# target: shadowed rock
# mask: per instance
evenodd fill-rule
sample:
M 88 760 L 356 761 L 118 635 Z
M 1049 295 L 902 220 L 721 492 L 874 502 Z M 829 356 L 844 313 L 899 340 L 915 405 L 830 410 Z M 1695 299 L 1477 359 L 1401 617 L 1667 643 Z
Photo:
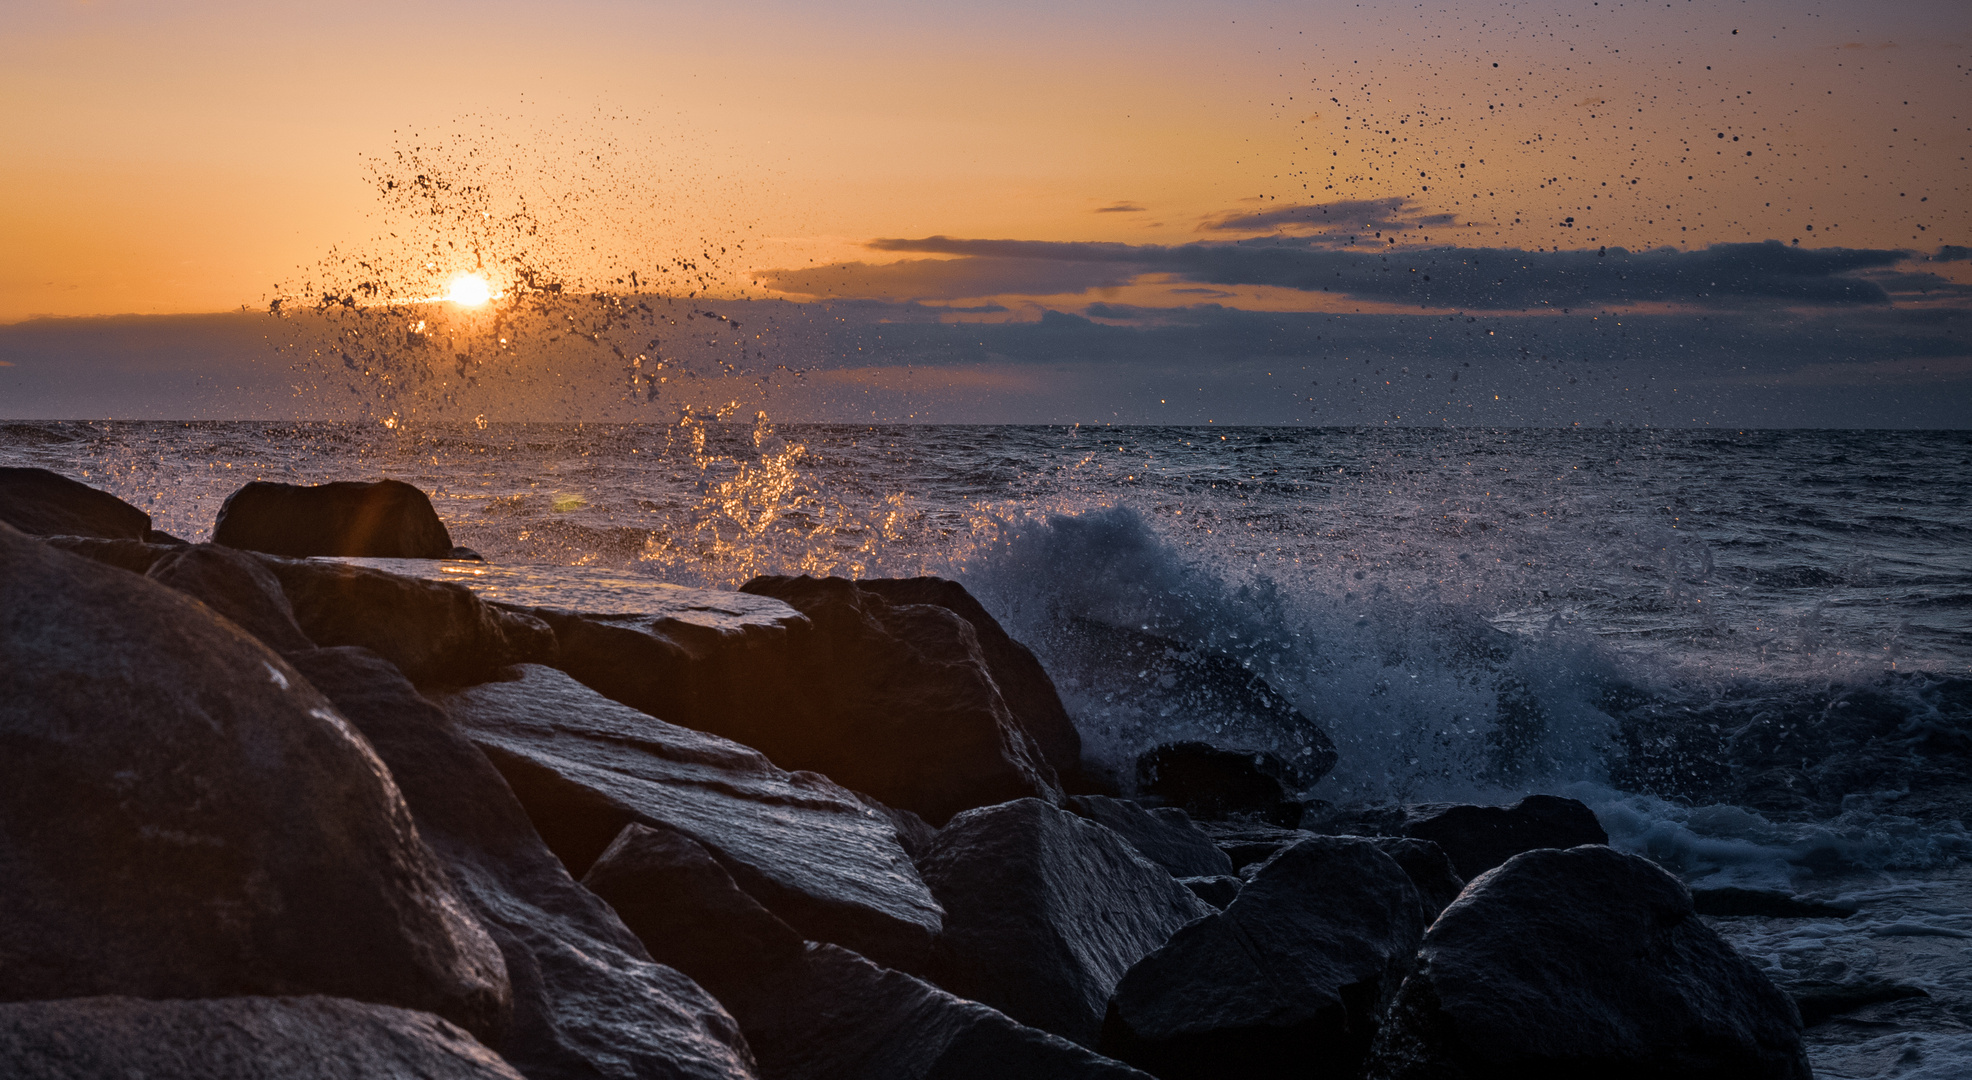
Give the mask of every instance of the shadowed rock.
M 1149 810 L 1126 800 L 1097 795 L 1070 797 L 1064 807 L 1079 816 L 1103 825 L 1127 841 L 1145 858 L 1164 867 L 1175 877 L 1212 877 L 1232 874 L 1235 870 L 1229 859 L 1204 832 L 1197 828 L 1182 810 L 1172 807 L 1161 807 Z
M 1380 1080 L 1584 1076 L 1632 1079 L 1673 1076 L 1698 1080 L 1806 1080 L 1811 1075 L 1801 1041 L 1801 1020 L 1792 1001 L 1698 918 L 1682 883 L 1646 859 L 1597 846 L 1527 851 L 1473 881 L 1433 924 L 1383 1026 L 1368 1074 Z
M 1446 852 L 1460 876 L 1468 881 L 1519 853 L 1540 848 L 1566 848 L 1587 844 L 1607 844 L 1607 835 L 1587 805 L 1570 798 L 1536 794 L 1527 796 L 1511 806 L 1432 803 L 1364 808 L 1337 812 L 1304 826 L 1324 833 L 1375 836 L 1405 836 L 1432 841 Z
M 1223 910 L 1236 898 L 1243 884 L 1239 877 L 1223 875 L 1212 876 L 1185 877 L 1177 879 L 1202 900 L 1216 909 Z
M 1238 814 L 1259 814 L 1278 826 L 1293 828 L 1301 816 L 1301 808 L 1290 797 L 1298 782 L 1297 774 L 1275 755 L 1266 751 L 1220 748 L 1196 740 L 1163 744 L 1137 758 L 1138 793 L 1167 800 L 1199 818 L 1216 819 Z
M 1444 851 L 1434 842 L 1406 837 L 1373 837 L 1370 842 L 1400 866 L 1418 890 L 1428 924 L 1456 898 L 1466 883 Z
M 29 467 L 0 467 L 0 521 L 28 535 L 68 536 L 145 541 L 152 536 L 150 515 L 112 495 L 45 469 Z
M 711 988 L 739 1019 L 767 1080 L 940 1080 L 1018 1078 L 1025 1080 L 1122 1080 L 1143 1075 L 1056 1036 L 1020 1024 L 981 1003 L 966 1001 L 908 975 L 883 968 L 838 946 L 802 942 L 800 935 L 743 891 L 713 855 L 682 834 L 631 824 L 594 865 L 583 882 L 610 902 L 662 961 L 679 967 Z
M 810 769 L 939 825 L 961 810 L 1033 795 L 1056 803 L 1062 798 L 1054 770 L 1003 699 L 972 623 L 948 608 L 923 604 L 894 604 L 844 578 L 767 577 L 747 581 L 741 591 L 780 599 L 806 615 L 814 626 L 792 677 L 791 711 L 758 719 L 756 731 L 724 733 L 757 747 L 783 766 Z
M 446 866 L 460 894 L 501 950 L 513 985 L 513 1022 L 494 1047 L 532 1079 L 601 1077 L 730 1079 L 752 1075 L 747 1051 L 730 1017 L 702 990 L 677 972 L 652 962 L 641 944 L 599 898 L 577 885 L 535 832 L 519 802 L 483 754 L 386 662 L 363 649 L 337 648 L 297 654 L 292 661 L 364 733 L 396 777 L 421 835 Z
M 521 1080 L 521 1074 L 463 1030 L 431 1014 L 329 997 L 236 997 L 198 1000 L 150 1001 L 126 997 L 98 997 L 0 1004 L 0 1074 L 25 1080 L 102 1080 L 110 1077 L 149 1080 Z
M 1395 992 L 1425 929 L 1425 916 L 1415 888 L 1402 869 L 1371 841 L 1353 837 L 1311 837 L 1278 851 L 1222 912 L 1179 930 L 1168 943 L 1132 967 L 1117 987 L 1104 1024 L 1101 1050 L 1169 1080 L 1225 1076 L 1355 1078 L 1371 1046 L 1383 1009 Z
M 101 563 L 143 575 L 159 560 L 174 550 L 175 545 L 127 539 L 111 539 L 58 535 L 41 538 L 46 545 Z
M 930 975 L 951 992 L 994 1006 L 1019 1021 L 1091 1046 L 1096 1043 L 1109 995 L 1125 971 L 1188 922 L 1213 913 L 1213 909 L 1107 829 L 1032 798 L 961 813 L 942 829 L 920 869 L 947 914 Z
M 372 482 L 342 481 L 310 486 L 261 481 L 250 482 L 228 497 L 215 520 L 212 541 L 226 546 L 281 556 L 360 556 L 444 559 L 454 548 L 448 532 L 423 491 L 400 481 L 386 479 Z
M 285 662 L 233 624 L 162 585 L 63 553 L 0 525 L 0 882 L 0 1000 L 118 994 L 157 997 L 324 993 L 433 1011 L 483 1035 L 498 1031 L 508 1009 L 508 984 L 499 954 L 419 839 L 399 791 L 367 742 Z
M 583 874 L 626 824 L 634 821 L 683 833 L 713 852 L 749 893 L 808 937 L 843 944 L 897 966 L 921 966 L 940 923 L 940 909 L 901 846 L 890 819 L 869 809 L 852 793 L 816 774 L 783 772 L 756 751 L 716 736 L 674 726 L 608 700 L 554 669 L 530 665 L 518 668 L 514 681 L 487 683 L 439 699 L 466 735 L 484 749 L 508 780 L 547 841 L 573 872 Z
M 282 654 L 315 647 L 296 622 L 293 609 L 276 577 L 256 556 L 212 543 L 171 548 L 145 571 L 151 579 L 196 599 Z
M 262 557 L 261 561 L 274 573 L 305 635 L 320 646 L 362 646 L 383 656 L 419 685 L 463 685 L 483 680 L 508 664 L 552 659 L 555 634 L 538 618 L 486 604 L 464 586 L 448 582 L 417 579 L 332 561 Z

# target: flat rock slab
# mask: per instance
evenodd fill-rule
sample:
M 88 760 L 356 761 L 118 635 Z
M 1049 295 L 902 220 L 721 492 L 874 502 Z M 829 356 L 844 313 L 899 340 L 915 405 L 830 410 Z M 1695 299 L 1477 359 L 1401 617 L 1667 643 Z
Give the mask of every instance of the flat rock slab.
M 522 1080 L 521 1074 L 465 1031 L 431 1014 L 330 997 L 306 996 L 153 1001 L 124 997 L 99 997 L 0 1004 L 0 1075 L 28 1080 L 352 1080 Z
M 0 525 L 0 883 L 0 1001 L 117 994 L 155 997 L 323 993 L 434 1011 L 479 1034 L 499 1029 L 509 1008 L 509 984 L 500 954 L 423 843 L 394 780 L 365 739 L 298 672 L 261 643 L 199 603 L 153 581 L 70 555 Z
M 652 961 L 640 942 L 596 895 L 578 886 L 536 833 L 519 801 L 485 755 L 388 663 L 363 649 L 343 647 L 296 654 L 291 661 L 362 731 L 395 775 L 423 839 L 443 862 L 465 903 L 491 935 L 505 959 L 513 989 L 513 1020 L 492 1046 L 534 1080 L 565 1077 L 595 1080 L 745 1080 L 755 1074 L 733 1018 L 708 994 L 680 972 Z
M 575 874 L 583 874 L 626 825 L 635 822 L 684 834 L 711 851 L 749 893 L 807 937 L 842 944 L 900 967 L 921 964 L 943 915 L 900 843 L 892 822 L 822 775 L 781 771 L 757 751 L 711 734 L 672 725 L 604 698 L 556 669 L 523 664 L 515 681 L 489 683 L 443 696 L 439 703 L 502 771 L 548 843 Z
M 1797 1008 L 1768 977 L 1702 921 L 1682 883 L 1646 859 L 1600 846 L 1529 850 L 1474 880 L 1432 925 L 1380 1031 L 1368 1076 L 1381 1080 L 1566 1076 L 1632 1078 L 1671 1076 L 1701 1080 L 1809 1080 Z
M 540 608 L 599 617 L 641 617 L 654 621 L 674 622 L 728 634 L 806 624 L 806 618 L 779 599 L 734 591 L 685 587 L 605 567 L 524 565 L 387 558 L 351 558 L 335 560 L 405 576 L 462 584 L 487 601 L 524 609 Z
M 931 974 L 934 981 L 951 992 L 989 1004 L 1021 1022 L 1093 1047 L 1098 1039 L 1109 996 L 1124 972 L 1189 922 L 1216 911 L 1109 829 L 1034 798 L 963 812 L 941 830 L 920 865 L 925 879 L 947 911 Z
M 1369 1051 L 1384 1007 L 1396 991 L 1426 926 L 1422 903 L 1407 874 L 1371 840 L 1353 837 L 1310 837 L 1276 852 L 1222 912 L 1182 928 L 1162 947 L 1133 966 L 1117 986 L 1103 1029 L 1102 1050 L 1169 1080 L 1205 1080 L 1217 1077 L 1354 1079 Z

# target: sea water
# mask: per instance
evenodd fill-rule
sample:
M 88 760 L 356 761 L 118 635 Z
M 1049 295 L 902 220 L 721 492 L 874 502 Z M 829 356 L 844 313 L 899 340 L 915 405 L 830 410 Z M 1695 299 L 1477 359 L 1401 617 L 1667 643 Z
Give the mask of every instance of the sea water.
M 1972 1076 L 1972 836 L 1963 825 L 1972 789 L 1972 432 L 856 426 L 709 423 L 691 418 L 650 425 L 504 424 L 20 423 L 0 425 L 0 463 L 43 465 L 119 494 L 185 540 L 205 539 L 222 500 L 244 482 L 396 477 L 428 490 L 456 540 L 498 563 L 600 566 L 652 580 L 730 588 L 759 573 L 950 576 L 963 582 L 1054 674 L 1094 763 L 1127 784 L 1134 755 L 1164 740 L 1197 737 L 1300 756 L 1307 733 L 1267 729 L 1171 694 L 1168 672 L 1081 654 L 1093 624 L 1158 636 L 1175 652 L 1212 652 L 1263 678 L 1330 735 L 1341 759 L 1302 794 L 1339 806 L 1446 799 L 1504 801 L 1533 790 L 1573 795 L 1592 805 L 1616 844 L 1651 857 L 1698 887 L 1730 884 L 1789 891 L 1859 907 L 1853 918 L 1712 920 L 1785 987 L 1836 987 L 1863 1004 L 1809 1031 L 1819 1076 Z

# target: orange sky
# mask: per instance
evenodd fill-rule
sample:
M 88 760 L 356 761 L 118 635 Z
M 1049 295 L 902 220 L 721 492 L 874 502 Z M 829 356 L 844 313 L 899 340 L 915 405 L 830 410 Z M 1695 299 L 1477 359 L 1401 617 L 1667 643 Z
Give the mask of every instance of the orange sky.
M 663 202 L 658 215 L 622 207 L 587 226 L 603 247 L 668 215 L 660 235 L 747 239 L 744 271 L 877 257 L 859 245 L 874 237 L 952 236 L 1184 243 L 1214 214 L 1287 203 L 1400 196 L 1458 222 L 1404 241 L 1528 247 L 1687 244 L 1754 239 L 1917 249 L 1972 242 L 1966 157 L 1972 138 L 1972 8 L 1964 3 L 1597 3 L 1446 5 L 1324 3 L 695 5 L 346 4 L 330 7 L 15 0 L 0 36 L 0 322 L 41 315 L 210 311 L 258 303 L 334 249 L 377 243 L 381 219 L 364 161 L 434 139 L 529 140 L 515 155 L 536 165 L 560 152 L 529 133 L 559 131 L 563 146 L 612 137 L 652 160 L 634 188 Z

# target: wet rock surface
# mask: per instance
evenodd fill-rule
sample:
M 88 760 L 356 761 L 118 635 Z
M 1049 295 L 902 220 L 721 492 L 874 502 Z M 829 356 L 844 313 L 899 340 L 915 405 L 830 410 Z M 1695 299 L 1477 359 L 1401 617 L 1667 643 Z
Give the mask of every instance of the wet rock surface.
M 1474 881 L 1433 924 L 1385 1022 L 1368 1073 L 1375 1078 L 1484 1077 L 1555 1075 L 1806 1078 L 1810 1075 L 1796 1007 L 1772 982 L 1696 916 L 1684 885 L 1649 861 L 1599 846 L 1527 851 Z
M 1228 749 L 1196 740 L 1162 744 L 1138 758 L 1136 770 L 1139 794 L 1163 799 L 1201 819 L 1220 819 L 1236 815 L 1257 815 L 1278 826 L 1292 828 L 1302 817 L 1301 807 L 1290 797 L 1300 778 L 1277 756 L 1267 751 Z
M 940 909 L 900 844 L 892 822 L 823 776 L 782 771 L 757 751 L 716 736 L 671 725 L 604 698 L 555 669 L 529 665 L 517 669 L 514 681 L 490 683 L 445 695 L 439 700 L 467 736 L 484 749 L 504 774 L 549 844 L 574 873 L 584 873 L 627 823 L 636 822 L 685 834 L 714 854 L 752 896 L 812 939 L 834 941 L 903 967 L 921 965 L 940 926 Z
M 816 1080 L 911 1080 L 934 1077 L 1118 1078 L 1142 1075 L 1058 1037 L 1017 1023 L 1002 1014 L 835 946 L 803 942 L 798 933 L 751 898 L 707 850 L 678 833 L 631 824 L 592 867 L 583 882 L 610 902 L 660 959 L 696 977 L 733 1010 L 757 1056 L 762 1077 Z
M 1459 895 L 1466 883 L 1442 848 L 1429 841 L 1405 837 L 1374 837 L 1370 842 L 1399 865 L 1417 888 L 1425 913 L 1427 926 Z
M 248 483 L 228 497 L 215 519 L 212 542 L 226 546 L 287 557 L 332 556 L 364 556 L 439 559 L 449 556 L 453 547 L 449 533 L 422 490 L 400 481 L 386 479 L 377 481 L 341 481 L 311 486 L 262 481 Z
M 1189 922 L 1214 910 L 1111 831 L 1034 798 L 961 813 L 943 829 L 920 865 L 924 879 L 947 912 L 929 975 L 950 992 L 996 1007 L 1015 1019 L 1091 1047 L 1096 1044 L 1109 995 L 1124 972 Z
M 539 619 L 484 603 L 465 587 L 449 582 L 420 580 L 335 561 L 262 557 L 262 561 L 279 581 L 302 631 L 319 646 L 361 646 L 382 655 L 419 685 L 462 685 L 482 681 L 509 664 L 552 659 L 555 648 L 553 631 Z
M 1179 809 L 1171 807 L 1146 809 L 1131 801 L 1098 795 L 1072 796 L 1063 806 L 1077 815 L 1105 826 L 1127 841 L 1144 857 L 1168 870 L 1175 877 L 1212 877 L 1232 874 L 1235 868 L 1224 852 Z
M 924 604 L 894 604 L 844 578 L 758 577 L 744 584 L 741 591 L 780 599 L 807 616 L 815 627 L 792 675 L 806 706 L 773 719 L 772 727 L 733 736 L 759 748 L 785 767 L 811 769 L 939 826 L 959 811 L 1032 795 L 1056 803 L 1062 798 L 1055 772 L 1002 697 L 972 623 L 948 608 Z
M 1458 874 L 1468 881 L 1519 853 L 1540 848 L 1566 848 L 1587 844 L 1606 844 L 1609 838 L 1589 808 L 1578 800 L 1550 795 L 1529 795 L 1510 806 L 1428 803 L 1340 812 L 1304 823 L 1304 827 L 1331 834 L 1410 837 L 1434 842 L 1449 855 Z
M 157 583 L 63 553 L 0 525 L 0 839 L 0 1000 L 119 994 L 165 997 L 323 993 L 434 1011 L 478 1033 L 495 1033 L 506 1019 L 509 986 L 499 955 L 419 838 L 398 789 L 366 741 L 294 669 L 234 625 Z
M 425 699 L 391 666 L 367 650 L 345 647 L 297 654 L 292 661 L 363 732 L 396 777 L 422 837 L 444 864 L 463 900 L 500 948 L 513 986 L 513 1015 L 505 1033 L 491 1045 L 533 1080 L 549 1077 L 694 1078 L 730 1080 L 751 1075 L 750 1057 L 730 1018 L 713 999 L 679 972 L 652 962 L 642 944 L 598 897 L 578 885 L 544 844 L 500 774 L 437 706 Z
M 301 629 L 279 580 L 257 557 L 215 544 L 198 544 L 169 549 L 143 572 L 154 581 L 199 600 L 281 654 L 313 648 L 314 644 Z
M 1371 840 L 1349 837 L 1311 837 L 1282 849 L 1267 861 L 1224 911 L 1179 930 L 1168 943 L 1133 966 L 1117 986 L 1103 1026 L 1101 1050 L 1168 1080 L 1209 1077 L 1352 1077 L 1358 1075 L 1387 1004 L 1396 991 L 1426 928 L 1425 911 L 1408 875 Z
M 1236 898 L 1244 882 L 1239 877 L 1224 875 L 1216 876 L 1182 877 L 1177 880 L 1197 896 L 1215 909 L 1223 910 Z
M 0 1074 L 25 1080 L 383 1080 L 521 1080 L 521 1074 L 463 1030 L 431 1014 L 329 997 L 238 997 L 196 1000 L 154 1001 L 112 996 L 0 1004 Z
M 26 534 L 41 536 L 67 536 L 144 541 L 153 537 L 149 514 L 106 492 L 45 469 L 30 467 L 0 467 L 0 521 Z

